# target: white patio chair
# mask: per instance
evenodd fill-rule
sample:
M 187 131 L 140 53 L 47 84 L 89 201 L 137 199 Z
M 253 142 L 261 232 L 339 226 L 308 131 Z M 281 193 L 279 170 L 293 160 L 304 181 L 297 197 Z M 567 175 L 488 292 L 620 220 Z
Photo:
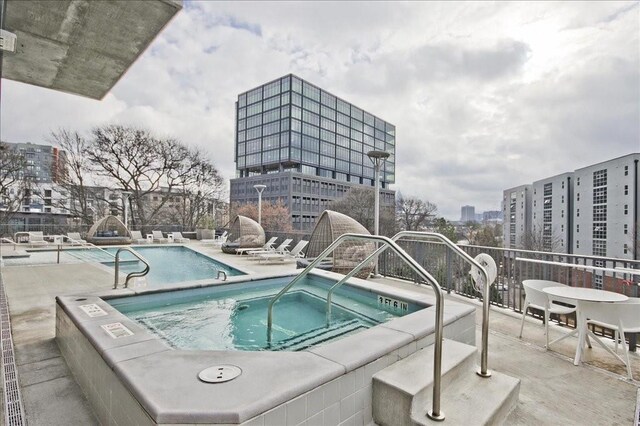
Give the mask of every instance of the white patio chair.
M 587 334 L 591 337 L 606 350 L 626 365 L 628 379 L 633 380 L 628 348 L 626 343 L 625 332 L 634 333 L 640 333 L 640 303 L 636 300 L 616 303 L 590 302 L 582 302 L 580 304 L 584 317 L 587 318 L 587 324 L 594 324 L 614 330 L 617 345 L 618 335 L 623 348 L 625 359 L 621 357 L 604 343 L 600 338 L 587 329 Z
M 241 255 L 246 254 L 250 252 L 258 252 L 262 251 L 266 252 L 267 251 L 273 250 L 273 246 L 274 244 L 277 239 L 277 237 L 271 237 L 262 247 L 256 248 L 257 247 L 247 248 L 240 248 L 236 249 L 236 254 L 240 254 Z
M 40 244 L 45 245 L 50 243 L 44 240 L 44 236 L 42 231 L 35 231 L 33 232 L 29 232 L 29 243 L 32 244 Z
M 190 242 L 190 239 L 182 236 L 181 232 L 172 232 L 173 237 L 173 241 L 176 242 L 182 243 L 186 243 Z
M 168 242 L 168 238 L 165 238 L 163 235 L 162 231 L 154 231 L 156 230 L 152 231 L 153 239 L 154 242 L 164 243 Z
M 301 240 L 290 252 L 282 253 L 267 253 L 259 254 L 260 261 L 276 261 L 280 262 L 295 261 L 300 258 L 304 258 L 304 254 L 302 251 L 307 245 L 309 241 Z
M 132 240 L 138 244 L 145 244 L 149 241 L 147 239 L 142 236 L 141 231 L 130 231 L 131 236 Z
M 562 314 L 566 315 L 576 311 L 576 306 L 569 307 L 555 303 L 555 301 L 561 301 L 565 303 L 572 301 L 554 297 L 550 300 L 550 296 L 542 291 L 546 287 L 559 287 L 565 285 L 557 282 L 542 280 L 524 280 L 523 285 L 525 292 L 525 299 L 523 309 L 523 313 L 519 338 L 522 338 L 524 324 L 528 309 L 532 308 L 544 311 L 544 318 L 546 341 L 545 348 L 549 348 L 550 344 L 549 339 L 549 320 L 550 314 Z M 558 339 L 553 342 L 554 343 L 568 336 L 569 334 Z

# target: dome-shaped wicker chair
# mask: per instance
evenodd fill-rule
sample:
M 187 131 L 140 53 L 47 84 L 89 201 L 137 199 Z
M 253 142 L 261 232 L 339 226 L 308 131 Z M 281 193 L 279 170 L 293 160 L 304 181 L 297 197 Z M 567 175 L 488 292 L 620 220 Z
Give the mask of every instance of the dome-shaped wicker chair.
M 93 225 L 88 232 L 86 239 L 89 242 L 96 245 L 106 245 L 129 244 L 132 242 L 130 233 L 126 227 L 117 217 L 111 215 L 103 218 Z
M 343 233 L 353 233 L 370 235 L 369 231 L 362 225 L 354 219 L 344 214 L 326 209 L 319 217 L 311 236 L 306 253 L 306 258 L 298 262 L 298 267 L 305 267 Z M 345 241 L 333 251 L 331 260 L 320 264 L 319 268 L 343 274 L 347 274 L 357 265 L 375 250 L 375 243 L 368 241 Z M 365 279 L 369 276 L 375 265 L 372 261 L 362 269 L 356 276 Z
M 222 252 L 230 254 L 236 254 L 236 249 L 241 248 L 257 248 L 262 247 L 265 243 L 265 233 L 263 228 L 255 221 L 245 216 L 238 215 L 231 226 L 227 239 L 227 242 L 222 245 Z

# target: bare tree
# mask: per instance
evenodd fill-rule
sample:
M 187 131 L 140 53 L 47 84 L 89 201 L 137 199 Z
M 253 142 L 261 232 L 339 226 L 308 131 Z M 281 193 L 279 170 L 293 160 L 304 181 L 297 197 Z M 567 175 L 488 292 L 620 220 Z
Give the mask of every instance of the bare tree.
M 522 249 L 534 251 L 547 252 L 554 252 L 561 246 L 561 238 L 556 234 L 555 230 L 550 228 L 551 224 L 534 224 L 531 229 L 523 235 Z
M 403 197 L 399 191 L 398 194 L 396 204 L 396 213 L 400 229 L 408 231 L 416 231 L 425 229 L 431 220 L 434 218 L 437 211 L 437 206 L 429 201 L 423 201 L 419 199 L 411 197 Z
M 330 209 L 348 215 L 360 223 L 372 233 L 374 230 L 374 200 L 375 194 L 373 188 L 359 187 L 352 187 L 343 198 L 331 202 Z M 395 206 L 381 206 L 380 211 L 380 234 L 390 236 L 395 234 L 397 229 L 395 217 Z
M 215 167 L 207 157 L 200 151 L 196 149 L 190 151 L 183 165 L 185 169 L 184 173 L 178 173 L 174 193 L 178 202 L 173 204 L 171 209 L 165 209 L 168 220 L 174 223 L 180 223 L 184 228 L 194 229 L 207 216 L 214 217 L 216 204 L 224 194 L 224 181 Z
M 7 144 L 0 142 L 0 223 L 6 223 L 10 217 L 18 211 L 23 201 L 31 193 L 31 182 L 22 176 L 26 165 L 26 160 L 22 154 L 18 151 L 13 149 Z
M 290 211 L 284 204 L 278 201 L 277 203 L 263 202 L 262 205 L 261 224 L 266 231 L 281 232 L 292 232 L 292 227 L 290 221 Z M 257 204 L 251 204 L 239 205 L 232 214 L 234 220 L 237 215 L 245 216 L 258 221 L 258 213 Z
M 89 141 L 77 132 L 73 132 L 65 129 L 61 129 L 50 134 L 50 142 L 60 147 L 64 153 L 61 157 L 61 166 L 58 171 L 58 183 L 64 190 L 66 194 L 66 199 L 58 199 L 56 207 L 67 209 L 71 215 L 80 219 L 81 223 L 88 225 L 92 224 L 96 215 L 101 216 L 105 215 L 109 209 L 111 203 L 106 198 L 106 188 L 98 186 L 93 178 L 90 161 L 87 157 L 87 152 L 90 145 Z
M 131 193 L 129 199 L 132 224 L 142 226 L 151 224 L 168 200 L 176 196 L 174 190 L 191 170 L 197 166 L 188 161 L 190 153 L 188 148 L 175 139 L 158 139 L 145 130 L 117 125 L 109 125 L 93 129 L 93 140 L 86 151 L 88 159 L 98 174 L 107 178 L 120 189 Z M 157 199 L 153 202 L 149 202 L 153 197 Z

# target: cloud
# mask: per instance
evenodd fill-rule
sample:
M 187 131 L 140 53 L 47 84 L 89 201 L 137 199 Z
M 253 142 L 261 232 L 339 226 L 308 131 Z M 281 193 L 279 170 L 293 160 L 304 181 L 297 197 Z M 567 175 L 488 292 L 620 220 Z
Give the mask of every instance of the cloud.
M 208 150 L 226 178 L 234 177 L 234 104 L 239 93 L 291 72 L 396 125 L 396 188 L 406 195 L 416 195 L 438 204 L 439 212 L 452 219 L 459 219 L 461 205 L 476 205 L 476 211 L 500 209 L 503 189 L 576 169 L 606 159 L 640 151 L 640 7 L 635 3 L 603 2 L 588 3 L 350 2 L 226 2 L 190 1 L 101 103 L 3 80 L 1 129 L 3 140 L 43 142 L 50 131 L 62 126 L 83 131 L 108 122 L 132 123 Z

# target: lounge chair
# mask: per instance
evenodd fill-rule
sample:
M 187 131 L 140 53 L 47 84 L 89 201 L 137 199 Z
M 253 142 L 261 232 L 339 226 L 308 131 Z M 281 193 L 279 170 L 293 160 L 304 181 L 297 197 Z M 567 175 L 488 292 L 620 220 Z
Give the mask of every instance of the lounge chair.
M 302 251 L 307 245 L 308 241 L 301 240 L 290 252 L 280 253 L 266 253 L 258 255 L 261 262 L 267 262 L 271 261 L 284 262 L 297 261 L 297 259 L 305 257 Z
M 40 244 L 45 245 L 50 243 L 46 241 L 45 242 L 43 232 L 39 231 L 35 232 L 29 232 L 29 244 Z
M 289 251 L 287 249 L 293 240 L 294 239 L 285 239 L 279 246 L 275 248 L 265 249 L 254 249 L 246 252 L 255 259 L 259 259 L 258 255 L 262 254 L 273 253 L 278 253 L 283 254 Z
M 130 231 L 131 237 L 133 241 L 137 244 L 145 244 L 149 241 L 147 239 L 142 237 L 141 231 Z
M 228 234 L 226 235 L 224 235 L 213 241 L 212 245 L 215 247 L 222 247 L 222 245 L 226 243 L 228 238 Z
M 274 244 L 277 239 L 277 237 L 271 237 L 263 246 L 259 248 L 254 247 L 252 248 L 242 248 L 236 249 L 236 254 L 246 254 L 249 252 L 254 252 L 263 251 L 274 250 L 273 247 Z
M 67 240 L 73 245 L 83 245 L 87 243 L 87 241 L 81 238 L 81 237 L 80 233 L 74 232 L 68 232 L 66 236 Z
M 172 232 L 173 237 L 173 241 L 176 242 L 182 243 L 186 243 L 190 242 L 190 239 L 182 236 L 181 232 Z
M 162 232 L 163 231 L 152 231 L 153 238 L 153 242 L 164 243 L 168 242 L 168 238 L 165 238 Z

